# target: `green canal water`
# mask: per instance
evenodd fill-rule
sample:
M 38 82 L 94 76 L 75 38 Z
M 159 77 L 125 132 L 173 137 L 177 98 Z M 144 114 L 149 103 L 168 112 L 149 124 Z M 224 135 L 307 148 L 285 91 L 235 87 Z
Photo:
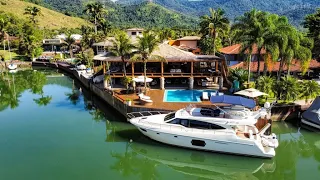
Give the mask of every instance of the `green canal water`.
M 272 159 L 263 159 L 211 153 L 177 148 L 157 143 L 144 137 L 131 125 L 109 107 L 82 88 L 70 78 L 52 70 L 40 70 L 36 71 L 20 71 L 13 75 L 5 73 L 0 76 L 0 180 L 34 180 L 38 179 L 53 180 L 66 180 L 75 179 L 79 180 L 124 179 L 142 179 L 146 180 L 155 179 L 234 179 L 238 180 L 245 179 L 262 179 L 275 180 L 286 179 L 317 180 L 320 176 L 320 134 L 299 128 L 288 123 L 273 123 L 273 130 L 278 136 L 281 145 L 276 149 L 277 156 Z

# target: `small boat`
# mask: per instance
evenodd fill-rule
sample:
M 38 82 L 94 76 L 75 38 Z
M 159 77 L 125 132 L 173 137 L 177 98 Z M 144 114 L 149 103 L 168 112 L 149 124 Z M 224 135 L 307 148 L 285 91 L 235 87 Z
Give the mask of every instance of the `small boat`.
M 253 100 L 244 98 L 237 96 L 228 96 L 224 95 L 209 98 L 212 103 L 220 103 L 229 104 L 229 106 L 211 108 L 205 107 L 199 108 L 193 107 L 189 107 L 173 112 L 161 114 L 143 115 L 139 117 L 135 116 L 134 113 L 128 113 L 129 121 L 142 133 L 146 136 L 152 139 L 166 144 L 193 149 L 218 152 L 232 154 L 258 157 L 271 158 L 275 156 L 275 150 L 278 146 L 278 141 L 275 134 L 267 135 L 264 133 L 272 126 L 269 123 L 259 131 L 255 125 L 260 117 L 267 115 L 267 105 L 263 108 L 257 111 L 252 111 L 247 108 L 252 108 L 256 105 Z
M 313 127 L 311 128 L 315 128 L 319 130 L 320 130 L 320 97 L 318 96 L 313 102 L 311 106 L 304 112 L 301 115 L 301 123 Z
M 17 65 L 12 63 L 7 66 L 9 70 L 13 70 L 17 69 Z

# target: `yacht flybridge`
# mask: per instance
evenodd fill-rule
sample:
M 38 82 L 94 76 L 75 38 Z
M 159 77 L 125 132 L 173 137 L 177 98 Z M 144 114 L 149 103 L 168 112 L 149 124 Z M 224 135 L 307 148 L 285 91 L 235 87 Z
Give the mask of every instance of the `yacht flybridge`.
M 225 96 L 217 98 L 211 98 L 211 102 L 221 102 L 230 104 L 230 106 L 209 108 L 207 107 L 198 108 L 190 106 L 175 112 L 155 114 L 137 117 L 132 113 L 128 113 L 129 121 L 141 131 L 146 136 L 154 140 L 171 145 L 195 149 L 242 155 L 260 157 L 271 158 L 275 156 L 275 149 L 278 145 L 278 141 L 275 134 L 265 135 L 266 130 L 271 126 L 268 124 L 259 131 L 255 125 L 258 119 L 267 113 L 266 108 L 262 108 L 257 111 L 251 111 L 252 103 L 249 99 L 231 96 Z M 232 105 L 230 101 L 234 101 Z

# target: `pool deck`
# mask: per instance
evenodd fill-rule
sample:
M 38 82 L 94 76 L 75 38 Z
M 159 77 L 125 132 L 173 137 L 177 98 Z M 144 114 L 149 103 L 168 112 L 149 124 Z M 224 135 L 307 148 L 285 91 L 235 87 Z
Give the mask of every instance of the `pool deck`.
M 153 102 L 153 104 L 148 106 L 147 107 L 156 109 L 173 110 L 177 110 L 183 108 L 184 108 L 190 104 L 192 104 L 196 106 L 204 106 L 213 105 L 209 102 L 211 101 L 193 102 L 163 102 L 164 94 L 165 90 L 151 89 L 145 94 L 150 97 Z M 124 100 L 129 99 L 133 100 L 132 101 L 132 106 L 139 107 L 145 107 L 147 106 L 145 105 L 141 105 L 137 94 L 122 94 L 120 90 L 116 90 L 115 92 L 117 92 L 114 94 Z

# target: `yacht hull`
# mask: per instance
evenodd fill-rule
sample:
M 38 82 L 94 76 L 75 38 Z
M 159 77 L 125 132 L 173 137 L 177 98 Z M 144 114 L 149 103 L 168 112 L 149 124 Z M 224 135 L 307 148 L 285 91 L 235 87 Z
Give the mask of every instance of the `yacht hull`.
M 215 138 L 213 134 L 209 140 L 209 137 L 204 138 L 200 138 L 198 135 L 194 134 L 190 135 L 186 134 L 172 134 L 168 132 L 162 131 L 159 129 L 148 128 L 135 125 L 139 130 L 142 133 L 146 136 L 156 141 L 167 144 L 175 146 L 193 149 L 200 150 L 216 152 L 229 154 L 249 156 L 255 157 L 270 158 L 274 157 L 275 153 L 273 149 L 266 154 L 260 149 L 264 147 L 260 147 L 254 141 L 248 142 L 233 142 L 234 137 L 230 136 L 216 136 Z
M 312 127 L 320 130 L 320 126 L 309 121 L 303 118 L 301 119 L 301 123 L 303 123 L 304 124 Z

